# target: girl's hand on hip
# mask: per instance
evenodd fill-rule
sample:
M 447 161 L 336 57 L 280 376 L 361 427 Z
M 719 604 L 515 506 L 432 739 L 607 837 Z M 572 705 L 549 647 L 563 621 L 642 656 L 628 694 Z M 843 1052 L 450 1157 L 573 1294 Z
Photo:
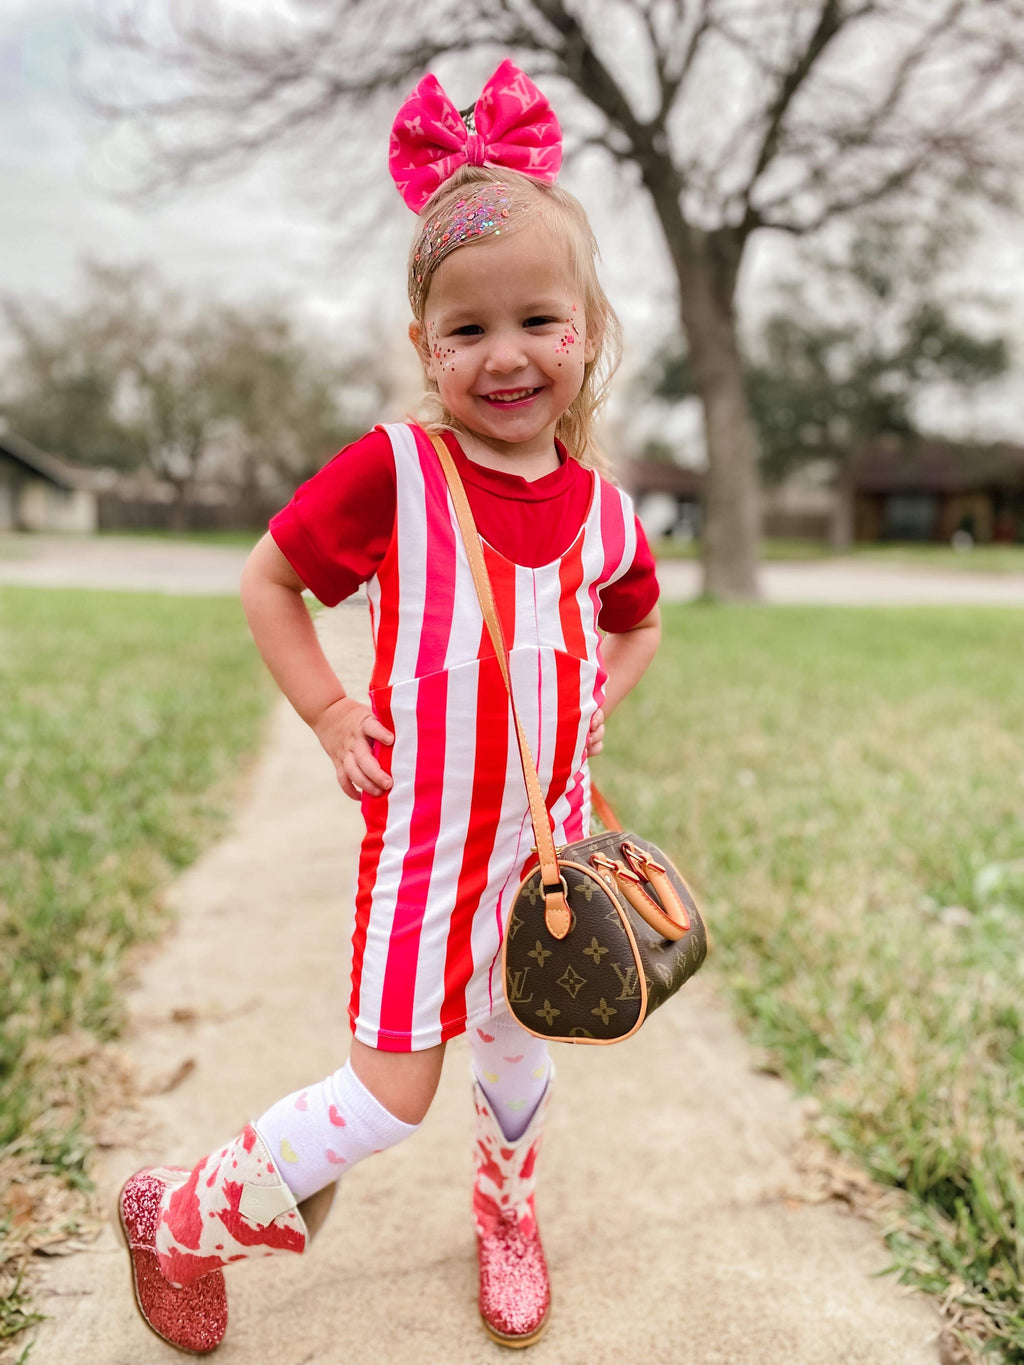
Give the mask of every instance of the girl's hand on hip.
M 590 723 L 586 752 L 588 757 L 596 755 L 602 751 L 605 726 L 605 719 L 603 710 L 599 707 L 595 712 Z
M 326 708 L 315 721 L 312 727 L 323 748 L 333 762 L 339 784 L 347 796 L 358 801 L 363 793 L 371 796 L 379 796 L 391 788 L 392 780 L 373 756 L 372 742 L 393 745 L 394 737 L 374 715 L 370 707 L 351 697 L 342 697 Z

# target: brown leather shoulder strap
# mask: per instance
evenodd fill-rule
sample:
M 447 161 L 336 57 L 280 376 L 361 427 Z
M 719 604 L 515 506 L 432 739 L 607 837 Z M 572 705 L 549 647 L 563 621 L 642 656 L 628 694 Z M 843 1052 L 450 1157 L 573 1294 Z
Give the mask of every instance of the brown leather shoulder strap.
M 484 620 L 491 638 L 510 700 L 534 830 L 545 898 L 545 919 L 552 936 L 561 939 L 569 932 L 571 913 L 566 898 L 566 888 L 559 869 L 550 820 L 544 800 L 534 760 L 517 711 L 511 685 L 507 651 L 478 534 L 462 481 L 448 448 L 439 437 L 430 436 L 444 472 L 467 554 Z

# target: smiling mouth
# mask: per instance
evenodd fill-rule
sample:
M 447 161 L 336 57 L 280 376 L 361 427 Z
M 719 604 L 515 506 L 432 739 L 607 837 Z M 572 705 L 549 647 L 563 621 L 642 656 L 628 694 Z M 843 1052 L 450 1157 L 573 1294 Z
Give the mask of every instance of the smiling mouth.
M 526 401 L 540 392 L 540 387 L 532 387 L 513 390 L 501 391 L 480 395 L 486 402 L 498 405 L 511 405 Z

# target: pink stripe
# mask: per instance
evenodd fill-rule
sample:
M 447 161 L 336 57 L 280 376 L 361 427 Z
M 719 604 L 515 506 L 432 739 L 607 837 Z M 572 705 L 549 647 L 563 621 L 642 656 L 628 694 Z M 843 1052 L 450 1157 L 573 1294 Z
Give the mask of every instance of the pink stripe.
M 588 831 L 584 830 L 583 819 L 584 795 L 584 782 L 582 770 L 577 773 L 572 785 L 568 792 L 568 801 L 569 809 L 564 824 L 566 842 L 587 838 Z
M 601 605 L 598 588 L 604 585 L 613 577 L 620 565 L 624 554 L 626 539 L 622 500 L 616 489 L 605 486 L 602 490 L 600 513 L 600 540 L 604 553 L 604 563 L 598 582 L 592 585 L 590 589 L 596 621 Z
M 368 925 L 372 908 L 373 892 L 380 860 L 389 813 L 389 794 L 385 794 L 378 798 L 363 797 L 361 805 L 366 825 L 366 833 L 361 846 L 355 904 L 355 915 L 352 946 L 351 974 L 352 988 L 348 1012 L 353 1025 L 359 1013 L 363 965 Z M 394 725 L 390 704 L 391 688 L 381 688 L 373 696 L 374 712 L 389 729 Z M 390 773 L 392 748 L 379 745 L 378 759 L 385 770 Z
M 551 778 L 546 797 L 546 804 L 549 812 L 565 790 L 572 774 L 573 763 L 578 745 L 581 722 L 580 689 L 580 666 L 570 655 L 555 653 L 557 709 L 557 720 Z
M 425 571 L 427 587 L 415 674 L 422 677 L 444 669 L 455 605 L 456 566 L 456 528 L 452 526 L 448 489 L 436 452 L 419 428 L 414 428 L 416 443 L 424 482 L 427 524 Z
M 395 1036 L 407 1035 L 412 1029 L 420 935 L 429 891 L 434 853 L 440 827 L 445 751 L 444 719 L 447 700 L 447 673 L 439 672 L 420 679 L 417 696 L 417 756 L 408 850 L 404 859 L 388 953 L 380 1010 L 380 1033 Z
M 380 596 L 380 617 L 377 630 L 374 665 L 370 685 L 372 689 L 379 689 L 391 681 L 398 635 L 399 565 L 395 539 L 393 541 L 377 573 Z
M 460 1032 L 466 1016 L 466 986 L 472 975 L 472 924 L 488 881 L 489 866 L 500 819 L 508 760 L 508 707 L 503 702 L 505 691 L 497 661 L 492 658 L 480 662 L 476 708 L 476 761 L 472 778 L 471 815 L 458 882 L 456 903 L 451 917 L 445 967 L 445 995 L 441 1016 L 443 1039 Z
M 588 658 L 586 636 L 582 622 L 581 606 L 577 595 L 583 580 L 583 538 L 579 538 L 563 559 L 559 567 L 560 599 L 559 607 L 561 627 L 566 650 L 582 659 Z

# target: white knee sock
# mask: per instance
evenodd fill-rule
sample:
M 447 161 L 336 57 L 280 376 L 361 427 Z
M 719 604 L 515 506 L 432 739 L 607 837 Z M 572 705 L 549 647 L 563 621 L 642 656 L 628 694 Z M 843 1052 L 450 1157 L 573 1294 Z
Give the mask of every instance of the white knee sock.
M 282 1177 L 299 1202 L 333 1182 L 364 1157 L 391 1147 L 416 1131 L 419 1125 L 410 1125 L 396 1118 L 367 1090 L 347 1063 L 320 1083 L 294 1093 L 274 1104 L 254 1125 L 277 1162 Z
M 506 1137 L 513 1142 L 525 1132 L 544 1093 L 552 1070 L 546 1042 L 527 1032 L 506 1009 L 469 1031 L 474 1074 L 485 1094 Z

